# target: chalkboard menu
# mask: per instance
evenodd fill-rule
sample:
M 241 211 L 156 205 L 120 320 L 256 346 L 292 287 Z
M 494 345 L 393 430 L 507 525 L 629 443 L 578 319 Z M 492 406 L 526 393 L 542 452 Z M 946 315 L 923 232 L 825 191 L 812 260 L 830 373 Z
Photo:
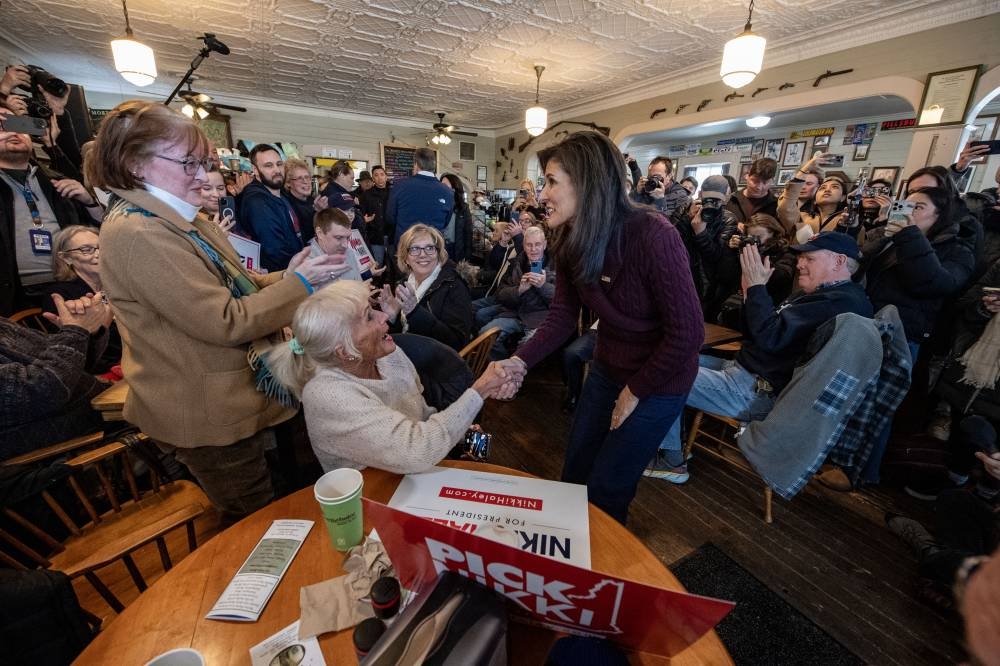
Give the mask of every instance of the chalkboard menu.
M 389 179 L 393 182 L 398 182 L 412 175 L 414 162 L 414 156 L 417 148 L 405 146 L 386 144 L 382 144 L 382 164 L 386 172 Z

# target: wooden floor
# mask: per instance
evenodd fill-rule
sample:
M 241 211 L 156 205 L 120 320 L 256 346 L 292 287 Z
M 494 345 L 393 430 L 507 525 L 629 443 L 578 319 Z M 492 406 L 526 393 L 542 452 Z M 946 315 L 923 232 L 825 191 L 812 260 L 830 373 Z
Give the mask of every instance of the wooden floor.
M 709 540 L 857 655 L 871 664 L 928 665 L 955 663 L 964 658 L 958 619 L 939 613 L 916 597 L 916 561 L 906 548 L 881 523 L 885 508 L 926 518 L 928 507 L 894 490 L 841 494 L 810 486 L 791 503 L 775 498 L 774 523 L 766 526 L 761 517 L 761 492 L 757 481 L 723 463 L 698 454 L 690 463 L 691 481 L 679 487 L 656 479 L 642 479 L 628 525 L 667 566 Z M 530 376 L 517 399 L 508 403 L 488 402 L 480 422 L 495 437 L 491 462 L 550 478 L 559 478 L 571 418 L 559 412 L 563 389 L 556 367 L 551 364 Z M 76 585 L 83 605 L 113 622 L 114 614 L 84 581 Z M 198 523 L 201 541 L 218 531 L 218 519 L 212 514 Z M 155 548 L 138 560 L 144 572 L 158 569 Z M 129 590 L 125 567 L 111 577 L 112 589 Z M 185 551 L 179 538 L 171 546 L 172 554 Z M 126 602 L 137 594 L 130 590 L 122 595 Z M 298 451 L 305 464 L 309 452 Z

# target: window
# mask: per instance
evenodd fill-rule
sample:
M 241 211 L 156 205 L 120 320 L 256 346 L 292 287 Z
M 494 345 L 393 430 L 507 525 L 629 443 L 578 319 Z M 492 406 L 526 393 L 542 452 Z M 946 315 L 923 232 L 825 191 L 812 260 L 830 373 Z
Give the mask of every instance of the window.
M 714 164 L 703 164 L 684 168 L 683 178 L 689 177 L 693 177 L 700 183 L 704 182 L 705 178 L 712 175 L 729 175 L 730 163 L 716 163 Z

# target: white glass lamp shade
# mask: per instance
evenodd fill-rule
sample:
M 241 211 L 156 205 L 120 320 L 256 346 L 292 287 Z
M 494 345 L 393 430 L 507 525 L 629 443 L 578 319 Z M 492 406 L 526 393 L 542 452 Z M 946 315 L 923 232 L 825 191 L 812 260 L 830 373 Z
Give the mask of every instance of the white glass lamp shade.
M 548 121 L 547 118 L 547 110 L 543 107 L 537 106 L 526 109 L 525 116 L 525 127 L 530 136 L 540 136 L 547 128 Z
M 201 107 L 196 107 L 196 111 L 200 119 L 204 119 L 210 115 L 209 111 Z
M 935 104 L 924 109 L 921 113 L 918 125 L 931 125 L 941 123 L 945 107 Z
M 721 78 L 726 85 L 732 88 L 737 89 L 749 84 L 761 72 L 766 43 L 766 39 L 747 30 L 737 37 L 727 42 L 725 46 L 720 71 Z
M 748 119 L 745 122 L 747 126 L 754 129 L 758 129 L 767 126 L 771 120 L 771 116 L 760 115 L 759 116 L 755 116 Z
M 181 111 L 184 115 L 190 118 L 194 117 L 195 110 L 193 106 L 189 104 L 185 104 L 182 108 Z
M 441 136 L 440 134 L 440 143 L 446 145 L 450 144 L 451 140 L 450 136 L 446 134 L 442 134 Z
M 129 37 L 125 37 L 111 42 L 116 70 L 129 82 L 137 86 L 145 86 L 154 82 L 157 75 L 154 53 L 151 48 Z

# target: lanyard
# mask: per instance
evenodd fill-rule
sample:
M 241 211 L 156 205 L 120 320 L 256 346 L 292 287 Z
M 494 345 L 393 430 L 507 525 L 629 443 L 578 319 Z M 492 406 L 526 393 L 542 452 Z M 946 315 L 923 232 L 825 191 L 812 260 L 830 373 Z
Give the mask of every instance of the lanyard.
M 43 225 L 34 194 L 27 183 L 20 187 L 21 193 L 24 198 L 32 219 L 32 222 L 35 227 L 42 227 Z

